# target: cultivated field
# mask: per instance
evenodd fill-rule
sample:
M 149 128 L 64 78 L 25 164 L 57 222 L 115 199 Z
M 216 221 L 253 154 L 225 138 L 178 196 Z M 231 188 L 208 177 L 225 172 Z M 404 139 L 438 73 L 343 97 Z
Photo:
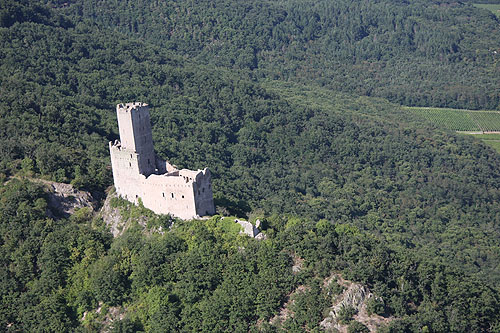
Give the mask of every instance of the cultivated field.
M 468 131 L 472 132 L 476 131 L 487 132 L 500 132 L 500 111 L 483 111 L 442 108 L 414 107 L 404 107 L 404 109 L 421 116 L 439 127 L 456 131 Z
M 474 6 L 488 10 L 492 12 L 498 17 L 500 18 L 500 4 L 474 4 Z
M 441 128 L 463 132 L 470 134 L 486 143 L 500 153 L 500 111 L 485 111 L 467 110 L 440 108 L 416 107 L 404 107 L 403 109 L 418 115 Z M 479 132 L 476 134 L 471 134 L 475 132 Z

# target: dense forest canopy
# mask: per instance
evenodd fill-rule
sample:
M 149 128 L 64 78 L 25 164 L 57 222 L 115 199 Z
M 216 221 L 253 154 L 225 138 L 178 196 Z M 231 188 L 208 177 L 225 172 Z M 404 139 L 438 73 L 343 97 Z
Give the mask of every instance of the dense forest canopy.
M 498 106 L 498 69 L 492 46 L 498 45 L 498 21 L 488 13 L 463 4 L 450 2 L 339 1 L 299 2 L 290 1 L 210 2 L 72 1 L 64 2 L 5 1 L 0 4 L 0 235 L 1 327 L 16 331 L 67 331 L 100 328 L 94 310 L 101 306 L 127 309 L 127 318 L 115 325 L 116 330 L 271 331 L 280 329 L 268 323 L 292 291 L 303 285 L 308 291 L 298 296 L 294 316 L 281 327 L 287 330 L 317 329 L 332 294 L 320 285 L 333 271 L 367 285 L 386 301 L 376 311 L 396 318 L 387 331 L 494 331 L 500 329 L 500 220 L 500 156 L 481 142 L 424 125 L 385 99 L 357 95 L 375 95 L 410 104 L 426 104 L 494 108 Z M 98 193 L 111 185 L 107 141 L 117 139 L 116 102 L 142 101 L 152 105 L 153 136 L 157 153 L 180 167 L 211 168 L 218 211 L 245 216 L 264 216 L 268 240 L 259 242 L 226 231 L 217 216 L 207 222 L 176 222 L 170 233 L 145 235 L 136 227 L 114 240 L 100 220 L 84 209 L 66 220 L 47 217 L 47 198 L 42 188 L 22 177 L 38 177 L 64 182 Z M 291 274 L 292 261 L 297 257 L 305 260 L 301 274 Z M 419 80 L 403 78 L 420 72 Z
M 405 251 L 391 249 L 383 243 L 351 226 L 276 216 L 266 219 L 268 240 L 260 242 L 225 230 L 218 216 L 206 221 L 180 221 L 166 234 L 145 235 L 139 228 L 132 228 L 114 241 L 106 229 L 83 210 L 68 219 L 50 220 L 45 217 L 46 202 L 42 189 L 32 183 L 14 180 L 1 188 L 0 222 L 1 242 L 1 299 L 0 324 L 8 331 L 95 331 L 102 328 L 106 309 L 127 309 L 127 317 L 114 323 L 114 332 L 159 331 L 217 331 L 246 332 L 302 331 L 306 328 L 318 330 L 322 314 L 339 291 L 339 286 L 324 287 L 322 282 L 334 272 L 341 272 L 346 279 L 354 279 L 369 286 L 386 301 L 372 307 L 379 314 L 399 317 L 384 331 L 393 332 L 429 330 L 439 332 L 469 332 L 492 331 L 498 328 L 500 298 L 497 290 L 473 279 L 457 267 L 434 262 L 428 258 L 418 258 Z M 267 321 L 275 315 L 288 294 L 300 285 L 306 292 L 295 295 L 294 314 L 278 328 Z M 298 256 L 306 261 L 299 273 L 292 274 L 292 259 Z
M 89 20 L 101 27 L 107 27 L 148 41 L 206 64 L 232 68 L 246 68 L 252 70 L 254 76 L 314 83 L 337 90 L 363 95 L 385 97 L 392 101 L 407 105 L 497 109 L 500 104 L 500 26 L 498 18 L 491 12 L 461 2 L 420 0 L 416 1 L 372 0 L 355 1 L 347 0 L 296 1 L 232 0 L 202 1 L 91 1 L 75 0 L 71 1 L 46 1 L 49 5 L 72 16 L 74 20 Z

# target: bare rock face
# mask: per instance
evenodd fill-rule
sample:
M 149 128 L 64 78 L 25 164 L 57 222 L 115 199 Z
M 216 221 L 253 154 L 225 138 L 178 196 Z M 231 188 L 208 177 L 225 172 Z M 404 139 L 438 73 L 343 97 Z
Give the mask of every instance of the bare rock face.
M 116 192 L 108 194 L 105 201 L 103 206 L 100 211 L 100 215 L 114 237 L 120 236 L 125 230 L 126 225 L 126 221 L 123 219 L 119 208 L 112 207 L 111 203 L 111 199 L 117 197 Z
M 60 183 L 40 180 L 47 188 L 48 198 L 48 205 L 52 211 L 48 213 L 53 217 L 57 217 L 51 212 L 54 212 L 56 216 L 68 217 L 74 213 L 78 209 L 89 207 L 95 210 L 97 206 L 97 203 L 90 193 L 88 192 L 75 189 L 71 184 Z
M 171 220 L 171 225 L 165 229 L 162 225 L 148 226 L 148 224 L 154 217 L 149 214 L 144 214 L 141 212 L 132 212 L 132 210 L 137 209 L 134 204 L 122 199 L 117 202 L 116 200 L 120 197 L 112 188 L 107 195 L 106 199 L 98 215 L 106 225 L 108 229 L 113 235 L 115 237 L 121 236 L 126 230 L 133 226 L 138 225 L 144 233 L 149 235 L 155 233 L 163 235 L 173 224 L 173 220 Z
M 338 303 L 332 307 L 331 314 L 333 318 L 338 318 L 341 311 L 346 308 L 353 308 L 359 311 L 361 310 L 365 300 L 369 298 L 374 297 L 363 285 L 357 284 L 352 283 L 348 288 L 343 294 L 342 297 Z
M 319 324 L 323 329 L 330 331 L 347 332 L 347 325 L 341 323 L 339 319 L 343 311 L 350 308 L 354 309 L 356 313 L 353 317 L 353 319 L 365 325 L 371 332 L 375 332 L 381 326 L 389 323 L 393 318 L 387 318 L 374 314 L 368 314 L 366 302 L 372 298 L 381 299 L 376 296 L 366 287 L 360 284 L 354 283 L 350 281 L 342 279 L 341 275 L 335 274 L 326 281 L 325 280 L 325 286 L 335 281 L 340 285 L 345 288 L 344 292 L 339 295 L 335 300 L 330 310 L 328 316 Z
M 113 235 L 113 237 L 117 237 L 123 234 L 131 224 L 130 218 L 123 215 L 120 207 L 113 207 L 111 203 L 113 199 L 119 197 L 115 191 L 111 191 L 107 196 L 103 206 L 99 212 L 99 216 L 101 217 L 108 228 Z M 138 224 L 145 228 L 147 223 L 147 219 L 144 215 L 137 218 Z
M 116 323 L 124 319 L 126 314 L 126 309 L 120 306 L 110 307 L 104 306 L 103 302 L 99 302 L 98 308 L 93 310 L 84 312 L 83 317 L 79 320 L 82 322 L 89 321 L 96 325 L 97 323 L 100 332 L 111 332 L 115 324 Z

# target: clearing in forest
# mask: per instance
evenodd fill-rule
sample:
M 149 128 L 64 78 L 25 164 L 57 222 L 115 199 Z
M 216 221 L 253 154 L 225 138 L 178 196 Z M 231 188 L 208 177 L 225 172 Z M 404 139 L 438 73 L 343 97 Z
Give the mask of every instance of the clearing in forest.
M 442 108 L 422 107 L 403 107 L 403 109 L 409 111 L 422 117 L 441 128 L 452 130 L 466 134 L 471 134 L 493 148 L 500 153 L 500 111 L 470 110 Z
M 488 10 L 492 12 L 498 17 L 500 18 L 500 4 L 472 4 L 476 7 Z
M 474 110 L 469 110 L 445 108 L 421 107 L 405 107 L 402 109 L 409 111 L 422 117 L 434 124 L 442 128 L 456 131 L 473 132 L 500 132 L 500 111 Z

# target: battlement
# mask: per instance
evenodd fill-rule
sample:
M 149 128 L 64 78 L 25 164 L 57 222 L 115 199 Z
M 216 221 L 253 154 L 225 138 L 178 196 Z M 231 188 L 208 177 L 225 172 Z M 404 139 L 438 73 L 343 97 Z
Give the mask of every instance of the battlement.
M 114 182 L 117 193 L 126 199 L 137 204 L 140 198 L 145 207 L 162 214 L 170 214 L 185 219 L 189 219 L 201 216 L 215 214 L 211 184 L 211 173 L 207 168 L 195 171 L 186 169 L 178 170 L 174 165 L 157 157 L 154 152 L 148 104 L 136 102 L 134 103 L 118 104 L 116 109 L 120 135 L 120 139 L 109 143 Z
M 133 110 L 139 110 L 144 107 L 148 107 L 148 104 L 140 102 L 131 102 L 133 103 L 117 104 L 117 111 L 120 112 L 129 112 Z

